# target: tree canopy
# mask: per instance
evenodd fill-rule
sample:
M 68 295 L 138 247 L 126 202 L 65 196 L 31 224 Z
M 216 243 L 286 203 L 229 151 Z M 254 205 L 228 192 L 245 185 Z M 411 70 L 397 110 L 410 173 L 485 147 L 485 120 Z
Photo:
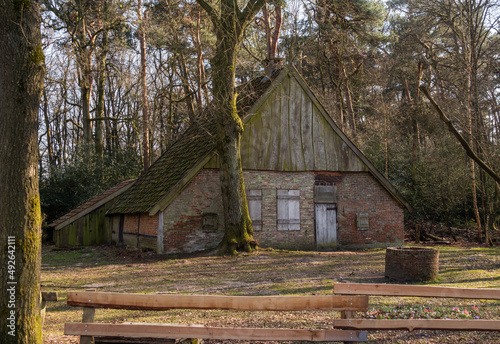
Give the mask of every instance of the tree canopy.
M 43 208 L 49 220 L 66 209 L 56 209 L 51 197 L 55 180 L 69 180 L 83 171 L 95 173 L 93 192 L 98 193 L 121 179 L 137 176 L 147 159 L 153 162 L 210 106 L 218 108 L 220 137 L 234 136 L 232 157 L 236 156 L 241 125 L 235 112 L 235 87 L 268 72 L 269 60 L 277 58 L 297 68 L 339 126 L 376 166 L 408 199 L 416 212 L 407 215 L 407 223 L 423 222 L 474 228 L 480 241 L 500 224 L 500 189 L 497 183 L 473 161 L 439 118 L 419 87 L 423 84 L 477 156 L 495 171 L 499 172 L 500 107 L 498 103 L 500 60 L 499 12 L 497 2 L 489 0 L 455 0 L 451 1 L 397 0 L 383 2 L 378 0 L 256 1 L 153 0 L 146 2 L 108 0 L 95 2 L 46 0 L 42 19 L 47 71 L 40 112 L 39 142 Z M 232 186 L 238 197 L 244 199 L 244 186 Z M 246 219 L 243 201 L 237 217 Z M 221 140 L 219 146 L 220 154 L 226 151 Z M 68 207 L 85 200 L 74 200 Z M 109 166 L 115 167 L 111 177 Z

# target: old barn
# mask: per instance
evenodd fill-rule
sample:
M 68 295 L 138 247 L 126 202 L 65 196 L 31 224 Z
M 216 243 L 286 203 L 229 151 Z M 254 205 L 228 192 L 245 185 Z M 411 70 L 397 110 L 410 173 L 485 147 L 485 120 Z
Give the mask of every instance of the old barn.
M 384 246 L 403 244 L 404 208 L 410 207 L 393 185 L 381 174 L 337 126 L 296 70 L 291 67 L 274 72 L 271 77 L 261 77 L 239 88 L 238 108 L 245 125 L 241 143 L 241 154 L 250 213 L 253 222 L 254 238 L 264 247 L 295 249 L 311 249 Z M 213 115 L 208 114 L 195 123 L 174 143 L 163 154 L 127 191 L 122 194 L 108 211 L 114 222 L 113 242 L 153 249 L 165 253 L 188 253 L 216 248 L 223 236 L 223 219 L 217 156 L 214 143 L 215 125 Z
M 49 224 L 54 230 L 53 235 L 53 239 L 57 247 L 89 246 L 93 245 L 108 244 L 112 243 L 113 219 L 105 216 L 107 211 L 115 201 L 118 196 L 129 188 L 134 180 L 127 180 L 109 189 L 77 207 Z

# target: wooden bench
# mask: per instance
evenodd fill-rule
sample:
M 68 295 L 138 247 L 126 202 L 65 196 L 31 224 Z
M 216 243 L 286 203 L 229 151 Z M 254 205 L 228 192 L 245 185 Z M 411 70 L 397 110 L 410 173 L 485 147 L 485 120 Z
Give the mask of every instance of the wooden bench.
M 368 296 L 340 296 L 336 295 L 322 296 L 226 296 L 206 295 L 136 294 L 93 292 L 68 292 L 67 305 L 83 307 L 83 323 L 66 323 L 64 334 L 69 335 L 79 335 L 81 344 L 98 343 L 167 343 L 158 340 L 185 338 L 224 340 L 252 340 L 269 341 L 273 340 L 298 341 L 333 341 L 356 342 L 367 340 L 367 332 L 347 330 L 264 328 L 242 328 L 198 326 L 159 324 L 132 324 L 94 323 L 95 308 L 103 308 L 164 311 L 174 309 L 213 310 L 253 311 L 295 311 L 314 310 L 337 311 L 368 311 Z
M 462 288 L 426 286 L 383 284 L 370 284 L 340 283 L 334 285 L 334 294 L 339 295 L 362 296 L 360 295 L 382 296 L 419 297 L 446 298 L 481 299 L 494 300 L 500 300 L 500 289 Z M 334 319 L 334 328 L 362 330 L 407 330 L 412 331 L 416 329 L 431 330 L 452 330 L 475 331 L 500 331 L 500 320 L 462 319 L 354 319 L 355 312 L 352 312 L 343 319 Z

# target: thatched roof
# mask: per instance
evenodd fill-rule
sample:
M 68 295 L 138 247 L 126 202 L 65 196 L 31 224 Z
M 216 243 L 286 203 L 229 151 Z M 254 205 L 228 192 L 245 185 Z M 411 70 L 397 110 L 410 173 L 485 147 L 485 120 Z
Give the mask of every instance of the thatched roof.
M 192 124 L 162 155 L 149 169 L 143 172 L 131 188 L 118 199 L 108 212 L 108 214 L 117 214 L 150 213 L 155 206 L 177 185 L 186 177 L 193 168 L 215 151 L 216 122 L 214 113 L 207 108 L 197 121 Z M 282 70 L 277 70 L 269 77 L 259 77 L 237 88 L 238 95 L 237 102 L 238 112 L 242 118 L 246 116 L 246 112 L 264 93 L 269 87 L 274 79 L 280 74 Z

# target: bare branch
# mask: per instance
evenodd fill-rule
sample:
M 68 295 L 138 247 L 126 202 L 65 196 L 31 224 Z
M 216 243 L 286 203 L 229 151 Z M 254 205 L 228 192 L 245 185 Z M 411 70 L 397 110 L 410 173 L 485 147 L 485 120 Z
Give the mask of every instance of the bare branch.
M 493 171 L 481 158 L 479 158 L 472 148 L 467 142 L 465 138 L 460 134 L 454 126 L 452 122 L 444 113 L 439 106 L 430 95 L 426 87 L 424 86 L 420 86 L 420 89 L 424 94 L 439 115 L 441 120 L 446 124 L 449 130 L 457 139 L 465 150 L 468 156 L 472 159 L 487 173 L 498 183 L 500 183 L 500 176 Z
M 243 29 L 250 22 L 261 9 L 264 5 L 266 2 L 266 0 L 250 0 L 246 5 L 241 12 L 239 16 L 240 25 Z
M 217 12 L 209 3 L 204 0 L 196 0 L 201 7 L 206 11 L 210 18 L 214 26 L 217 26 L 218 22 L 218 17 Z

